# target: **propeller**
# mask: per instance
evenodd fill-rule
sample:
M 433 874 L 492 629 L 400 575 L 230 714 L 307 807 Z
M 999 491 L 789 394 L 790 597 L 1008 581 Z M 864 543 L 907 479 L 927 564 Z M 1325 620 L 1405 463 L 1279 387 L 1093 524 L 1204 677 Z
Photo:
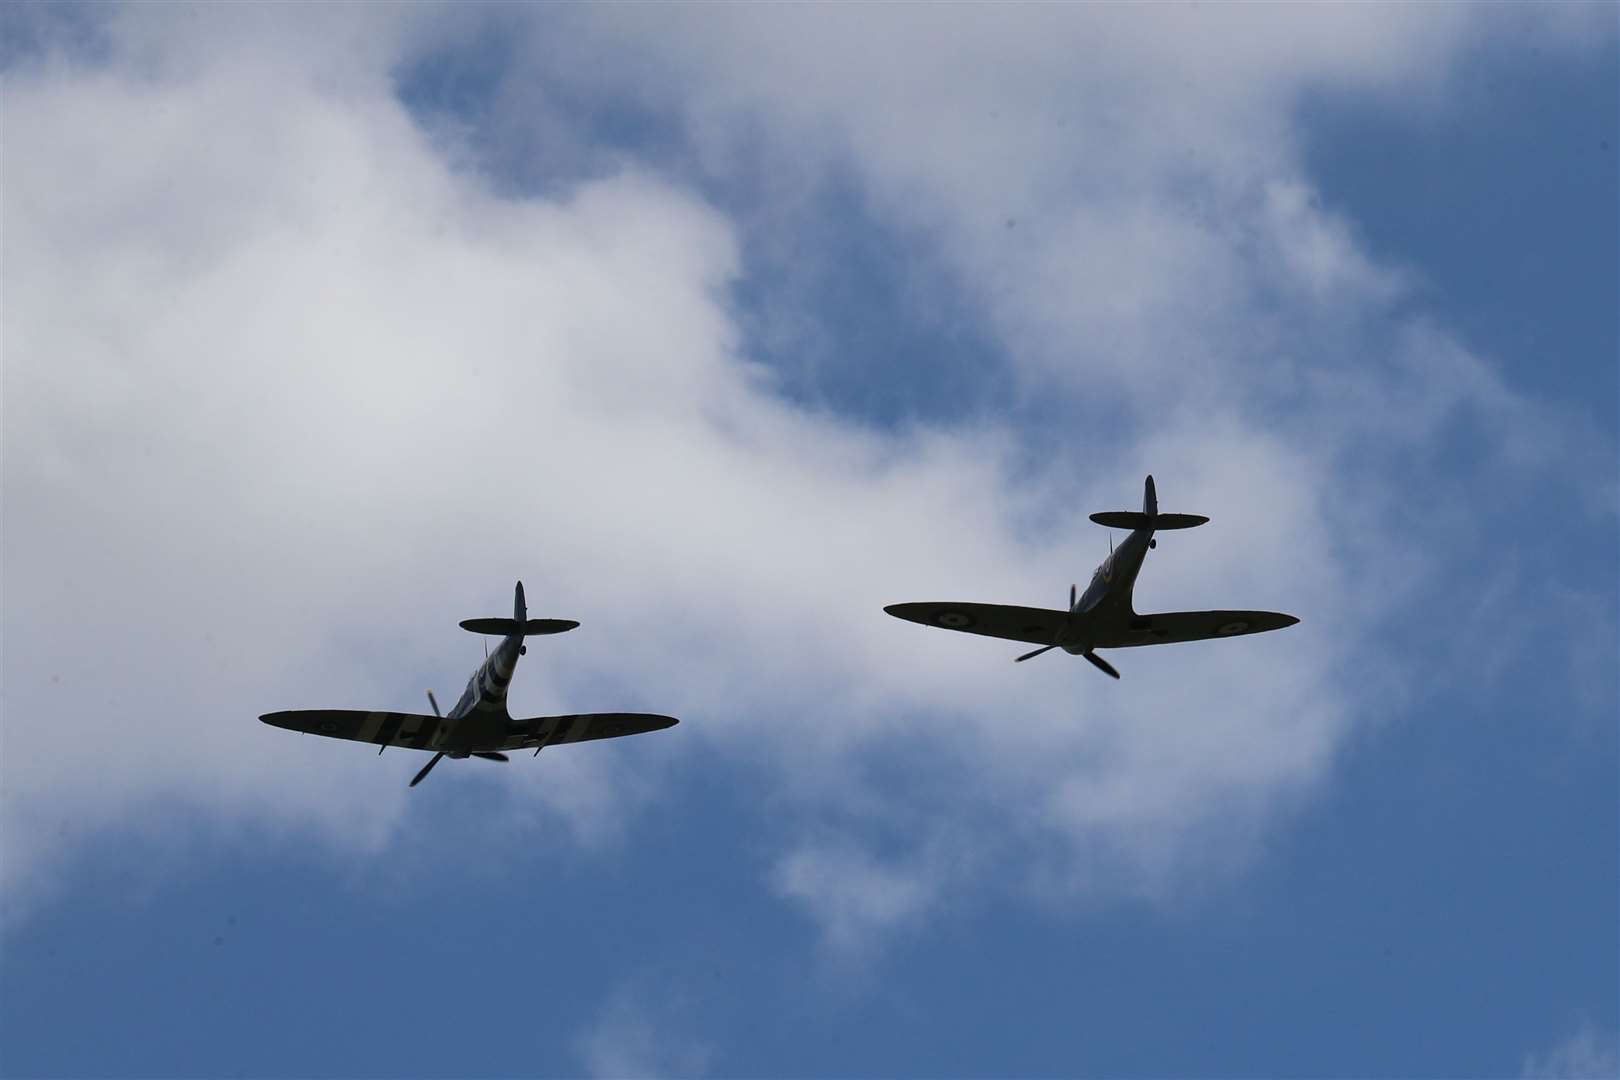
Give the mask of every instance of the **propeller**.
M 1059 646 L 1055 643 L 1027 653 L 1015 658 L 1015 662 L 1023 662 Z M 1077 585 L 1071 584 L 1069 599 L 1069 611 L 1071 615 L 1077 598 Z
M 439 752 L 428 762 L 410 782 L 408 786 L 413 787 L 420 783 L 443 756 L 444 752 Z M 433 691 L 429 689 L 426 694 L 435 715 L 442 718 L 442 714 Z
M 437 752 L 430 760 L 410 782 L 408 786 L 413 787 L 420 783 L 427 775 L 444 755 L 444 752 Z
M 1120 678 L 1120 674 L 1111 664 L 1099 657 L 1093 652 L 1088 651 L 1081 654 L 1090 662 L 1099 669 L 1116 680 Z
M 1088 650 L 1080 654 L 1091 663 L 1106 674 L 1116 679 L 1120 679 L 1120 674 L 1111 664 L 1099 657 L 1092 651 Z M 1015 662 L 1023 662 L 1059 647 L 1060 641 L 1031 651 L 1015 658 Z M 1073 612 L 1077 597 L 1077 585 L 1071 584 L 1069 603 L 1070 618 L 1074 617 Z

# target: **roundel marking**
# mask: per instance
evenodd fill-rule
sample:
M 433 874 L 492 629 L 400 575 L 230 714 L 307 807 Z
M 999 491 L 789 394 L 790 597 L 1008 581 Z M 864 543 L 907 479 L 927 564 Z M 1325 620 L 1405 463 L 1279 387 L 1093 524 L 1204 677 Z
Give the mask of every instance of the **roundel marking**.
M 1217 634 L 1224 636 L 1243 633 L 1248 630 L 1250 624 L 1246 621 L 1240 620 L 1226 623 L 1217 628 Z
M 933 613 L 932 618 L 936 625 L 947 628 L 956 629 L 963 629 L 974 625 L 975 619 L 965 612 L 954 610 L 943 610 Z

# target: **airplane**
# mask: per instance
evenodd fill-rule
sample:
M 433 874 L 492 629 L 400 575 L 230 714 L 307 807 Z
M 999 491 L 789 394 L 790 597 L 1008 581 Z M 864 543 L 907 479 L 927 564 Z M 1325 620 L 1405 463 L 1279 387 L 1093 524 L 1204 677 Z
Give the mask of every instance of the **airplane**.
M 932 626 L 1042 646 L 1014 659 L 1021 663 L 1056 648 L 1081 656 L 1108 675 L 1118 680 L 1121 674 L 1094 650 L 1233 637 L 1284 628 L 1300 621 L 1294 616 L 1275 612 L 1228 610 L 1139 614 L 1134 611 L 1131 594 L 1148 550 L 1156 548 L 1155 531 L 1194 528 L 1210 520 L 1202 515 L 1159 513 L 1153 476 L 1146 477 L 1142 511 L 1107 511 L 1090 514 L 1090 520 L 1107 527 L 1130 529 L 1130 536 L 1101 563 L 1083 595 L 1071 584 L 1067 611 L 992 604 L 947 602 L 901 603 L 883 609 L 897 618 Z
M 426 692 L 434 715 L 358 710 L 298 710 L 267 713 L 259 717 L 264 723 L 295 731 L 380 745 L 378 755 L 391 746 L 435 751 L 434 755 L 409 783 L 410 788 L 420 783 L 443 757 L 508 762 L 506 751 L 534 747 L 535 756 L 547 746 L 625 736 L 669 728 L 678 723 L 676 717 L 637 713 L 600 713 L 514 719 L 507 712 L 506 695 L 518 658 L 526 653 L 525 637 L 566 632 L 580 625 L 575 620 L 528 619 L 523 584 L 516 583 L 513 618 L 479 618 L 463 620 L 459 626 L 473 633 L 502 637 L 501 642 L 469 679 L 466 689 L 448 715 L 442 715 L 432 690 Z

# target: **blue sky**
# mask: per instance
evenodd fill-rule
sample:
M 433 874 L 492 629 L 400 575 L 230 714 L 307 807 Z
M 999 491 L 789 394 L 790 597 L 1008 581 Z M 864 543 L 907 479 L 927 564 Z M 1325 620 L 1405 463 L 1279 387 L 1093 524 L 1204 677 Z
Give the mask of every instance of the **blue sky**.
M 339 8 L 7 10 L 5 117 L 4 909 L 0 1068 L 7 1075 L 1613 1075 L 1620 999 L 1617 358 L 1617 45 L 1612 7 L 1378 8 L 839 8 Z M 1118 685 L 1063 659 L 1012 667 L 1013 650 L 885 620 L 882 603 L 939 597 L 1054 605 L 1107 551 L 1087 512 L 1132 505 L 1151 470 L 1166 509 L 1210 514 L 1211 526 L 1161 543 L 1137 590 L 1145 609 L 1250 606 L 1299 613 L 1301 626 L 1265 639 L 1117 653 Z M 521 576 L 534 614 L 579 618 L 581 630 L 529 651 L 512 690 L 515 713 L 646 708 L 682 716 L 674 731 L 494 766 L 452 761 L 407 793 L 414 756 L 287 736 L 252 719 L 272 707 L 418 708 L 426 685 L 447 696 L 481 657 L 456 620 L 500 611 Z

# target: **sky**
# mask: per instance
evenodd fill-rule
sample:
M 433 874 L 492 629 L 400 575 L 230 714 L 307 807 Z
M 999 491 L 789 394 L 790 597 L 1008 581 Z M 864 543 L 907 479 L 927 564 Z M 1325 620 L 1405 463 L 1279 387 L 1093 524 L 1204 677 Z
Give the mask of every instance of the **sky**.
M 0 733 L 0 1072 L 7 1076 L 1615 1076 L 1620 992 L 1620 331 L 1620 42 L 1614 5 L 141 6 L 0 9 L 0 284 L 3 288 L 3 724 Z M 1274 609 L 1302 622 L 1265 637 L 1112 653 L 1119 683 L 1060 653 L 1014 667 L 1018 646 L 891 620 L 884 604 L 937 598 L 1056 607 L 1109 550 L 1090 511 L 1134 508 L 1152 472 L 1164 511 L 1209 514 L 1208 526 L 1163 537 L 1136 586 L 1140 610 Z M 452 760 L 408 790 L 421 758 L 267 728 L 260 712 L 319 707 L 422 711 L 427 688 L 450 700 L 483 653 L 456 621 L 503 613 L 520 578 L 533 616 L 579 619 L 578 631 L 532 643 L 510 691 L 513 715 L 637 709 L 680 716 L 676 729 L 495 764 Z

